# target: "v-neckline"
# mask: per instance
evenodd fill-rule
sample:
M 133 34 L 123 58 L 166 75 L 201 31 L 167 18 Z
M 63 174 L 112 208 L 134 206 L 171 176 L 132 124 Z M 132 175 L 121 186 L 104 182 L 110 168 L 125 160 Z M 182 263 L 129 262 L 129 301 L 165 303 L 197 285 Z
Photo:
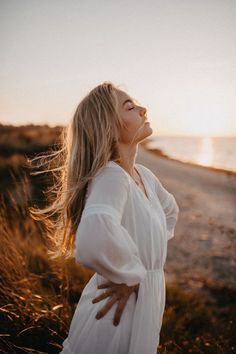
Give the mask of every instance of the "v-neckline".
M 135 185 L 136 185 L 141 192 L 142 193 L 143 193 L 145 198 L 150 202 L 150 198 L 147 188 L 146 183 L 145 183 L 143 174 L 139 171 L 142 170 L 138 168 L 137 164 L 135 164 L 134 167 L 139 175 L 140 178 L 142 182 L 143 186 L 145 190 L 145 192 L 141 191 L 140 187 L 137 186 L 137 185 L 134 180 Z
M 126 170 L 118 164 L 112 160 L 108 161 L 113 163 L 123 170 L 128 176 L 134 184 L 137 189 L 138 189 L 139 193 L 141 193 L 146 200 L 147 202 L 151 204 L 151 198 L 149 193 L 149 189 L 147 187 L 146 180 L 145 182 L 145 177 L 142 173 L 141 169 L 138 164 L 134 164 L 134 166 L 140 177 L 146 193 L 143 192 L 140 188 L 135 182 L 134 180 Z

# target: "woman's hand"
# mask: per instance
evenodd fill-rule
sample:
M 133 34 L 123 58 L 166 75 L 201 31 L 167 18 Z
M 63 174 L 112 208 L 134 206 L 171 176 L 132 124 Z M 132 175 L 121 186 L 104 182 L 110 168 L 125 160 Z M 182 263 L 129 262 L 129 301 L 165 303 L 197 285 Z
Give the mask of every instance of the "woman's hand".
M 96 319 L 99 319 L 105 315 L 115 303 L 117 301 L 118 301 L 118 305 L 116 310 L 114 319 L 113 323 L 116 327 L 118 325 L 124 309 L 129 297 L 133 291 L 134 292 L 136 293 L 136 301 L 138 294 L 139 284 L 137 284 L 133 286 L 129 286 L 124 283 L 120 284 L 117 284 L 110 281 L 107 282 L 98 286 L 99 290 L 100 289 L 109 287 L 109 290 L 100 295 L 92 300 L 92 304 L 102 300 L 107 297 L 112 296 L 111 298 L 100 311 L 96 314 Z

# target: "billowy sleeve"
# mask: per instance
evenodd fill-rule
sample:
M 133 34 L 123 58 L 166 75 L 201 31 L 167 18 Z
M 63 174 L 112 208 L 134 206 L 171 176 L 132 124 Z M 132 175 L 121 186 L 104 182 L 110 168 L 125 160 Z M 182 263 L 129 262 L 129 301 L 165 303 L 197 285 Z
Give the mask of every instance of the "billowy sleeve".
M 164 212 L 166 216 L 167 232 L 167 238 L 168 240 L 174 237 L 174 232 L 176 224 L 178 219 L 179 211 L 179 207 L 174 196 L 169 192 L 165 189 L 158 177 L 149 169 L 146 167 L 142 165 L 142 168 L 149 174 L 149 178 L 154 181 L 154 189 L 157 196 L 159 200 Z
M 137 246 L 125 227 L 121 223 L 122 216 L 129 192 L 129 181 L 126 175 L 117 167 L 105 167 L 101 173 L 95 176 L 89 186 L 88 195 L 79 225 L 76 232 L 74 253 L 76 262 L 80 263 L 96 272 L 107 279 L 118 284 L 125 283 L 129 286 L 135 285 L 144 280 L 147 271 L 140 258 Z
M 154 175 L 155 177 L 155 190 L 158 197 L 161 205 L 164 211 L 166 216 L 167 230 L 167 239 L 169 240 L 174 237 L 174 231 L 178 218 L 179 211 L 179 207 L 174 196 L 164 188 L 162 184 L 158 178 Z

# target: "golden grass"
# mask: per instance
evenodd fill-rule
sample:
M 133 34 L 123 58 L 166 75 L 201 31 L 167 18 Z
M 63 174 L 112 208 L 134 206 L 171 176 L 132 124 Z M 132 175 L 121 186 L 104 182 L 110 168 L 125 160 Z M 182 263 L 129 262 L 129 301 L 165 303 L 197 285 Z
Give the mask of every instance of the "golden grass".
M 1 278 L 0 297 L 1 301 L 0 314 L 1 318 L 0 341 L 0 350 L 7 353 L 32 352 L 56 353 L 61 347 L 61 342 L 66 336 L 75 307 L 85 283 L 91 278 L 92 273 L 75 264 L 73 260 L 62 264 L 58 261 L 51 261 L 47 255 L 46 243 L 43 234 L 43 228 L 28 215 L 27 208 L 30 202 L 30 193 L 29 182 L 25 176 L 23 180 L 15 184 L 14 193 L 9 192 L 1 196 L 1 210 L 0 214 L 1 232 L 0 264 L 1 272 Z

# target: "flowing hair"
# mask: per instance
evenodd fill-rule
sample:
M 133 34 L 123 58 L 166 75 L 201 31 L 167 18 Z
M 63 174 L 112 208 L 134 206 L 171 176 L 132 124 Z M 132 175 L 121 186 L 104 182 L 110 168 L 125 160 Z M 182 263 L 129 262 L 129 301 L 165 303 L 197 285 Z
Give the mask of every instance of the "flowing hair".
M 50 194 L 49 201 L 49 205 L 43 208 L 35 207 L 29 207 L 30 215 L 36 220 L 40 220 L 45 227 L 47 239 L 50 243 L 48 250 L 49 258 L 54 259 L 59 257 L 68 258 L 72 257 L 76 231 L 80 221 L 82 212 L 85 205 L 88 184 L 102 167 L 110 160 L 120 162 L 120 156 L 118 147 L 119 133 L 125 124 L 118 113 L 118 99 L 116 93 L 116 86 L 109 81 L 105 81 L 93 89 L 80 101 L 70 122 L 63 130 L 60 138 L 59 147 L 56 151 L 52 150 L 47 152 L 28 161 L 32 164 L 35 162 L 37 167 L 46 166 L 40 171 L 32 172 L 33 175 L 44 173 L 51 173 L 53 178 L 53 185 L 45 192 Z

